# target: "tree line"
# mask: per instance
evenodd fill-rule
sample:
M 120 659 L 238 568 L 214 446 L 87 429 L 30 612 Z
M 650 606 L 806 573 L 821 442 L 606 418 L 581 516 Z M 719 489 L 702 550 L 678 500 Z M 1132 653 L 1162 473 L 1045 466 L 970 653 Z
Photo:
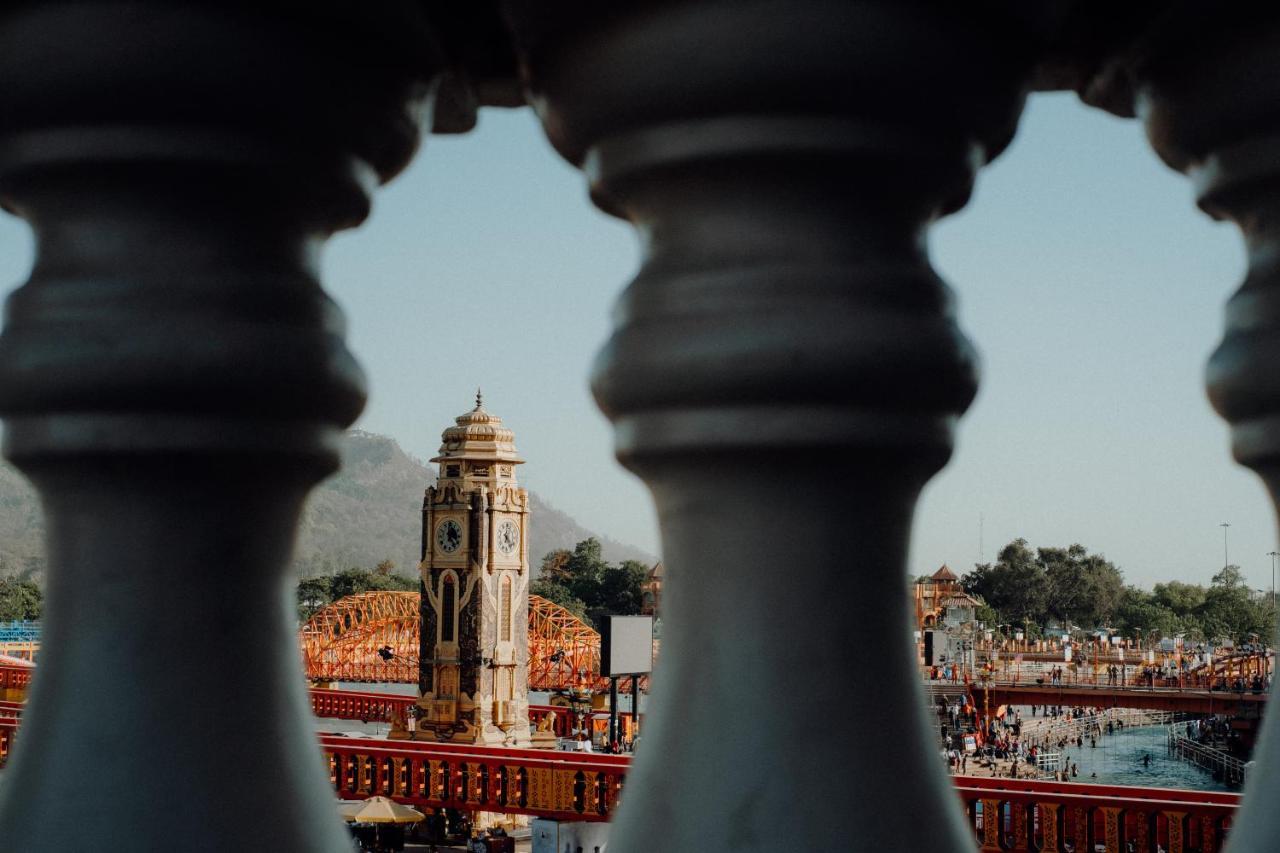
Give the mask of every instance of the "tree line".
M 557 549 L 548 552 L 542 559 L 539 578 L 531 584 L 530 592 L 547 598 L 597 628 L 605 615 L 639 615 L 643 606 L 643 587 L 648 574 L 647 564 L 636 560 L 626 560 L 616 565 L 603 559 L 601 542 L 593 537 L 577 543 L 573 550 Z M 419 591 L 419 579 L 395 574 L 393 561 L 385 560 L 371 570 L 355 567 L 329 575 L 309 577 L 299 581 L 296 590 L 298 620 L 303 623 L 322 608 L 346 596 L 364 592 L 388 590 Z
M 373 591 L 420 591 L 420 581 L 415 577 L 410 577 L 394 574 L 395 563 L 385 559 L 372 570 L 354 567 L 333 574 L 304 578 L 297 583 L 296 593 L 298 620 L 303 623 L 324 607 L 346 596 Z
M 650 567 L 638 560 L 625 560 L 615 565 L 603 559 L 601 543 L 593 537 L 576 543 L 574 550 L 556 549 L 548 552 L 541 562 L 539 578 L 531 586 L 530 591 L 560 605 L 598 629 L 607 615 L 635 615 L 641 612 L 643 605 L 643 588 Z
M 34 580 L 24 580 L 8 579 L 0 581 L 0 622 L 35 620 L 40 618 L 43 606 L 43 595 L 40 587 Z
M 1276 622 L 1270 595 L 1249 589 L 1238 566 L 1228 565 L 1214 575 L 1209 586 L 1173 581 L 1156 584 L 1150 592 L 1124 582 L 1122 571 L 1102 555 L 1089 553 L 1083 545 L 1032 548 L 1021 538 L 1002 547 L 995 562 L 978 564 L 960 579 L 964 590 L 984 602 L 976 617 L 990 626 L 1007 625 L 1038 635 L 1050 624 L 1073 624 L 1086 629 L 1113 629 L 1128 637 L 1159 638 L 1182 634 L 1195 641 L 1229 638 L 1241 643 L 1255 636 L 1270 641 Z

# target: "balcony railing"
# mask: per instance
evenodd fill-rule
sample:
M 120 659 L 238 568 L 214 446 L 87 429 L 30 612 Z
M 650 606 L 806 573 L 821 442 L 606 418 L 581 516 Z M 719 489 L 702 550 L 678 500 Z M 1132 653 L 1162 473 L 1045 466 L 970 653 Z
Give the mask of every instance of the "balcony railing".
M 31 278 L 9 298 L 0 349 L 0 400 L 6 455 L 34 481 L 47 512 L 49 565 L 39 674 L 0 796 L 0 837 L 9 849 L 153 848 L 184 838 L 197 849 L 341 851 L 347 846 L 312 738 L 285 592 L 293 532 L 309 488 L 337 467 L 336 438 L 359 414 L 366 394 L 337 309 L 320 288 L 319 254 L 327 237 L 366 218 L 374 191 L 407 166 L 426 132 L 466 132 L 482 106 L 532 106 L 556 152 L 583 171 L 594 204 L 636 226 L 643 255 L 591 377 L 595 396 L 616 429 L 618 458 L 651 488 L 664 537 L 664 644 L 648 729 L 613 830 L 615 851 L 729 849 L 773 837 L 797 849 L 846 849 L 851 824 L 863 849 L 969 850 L 973 839 L 927 737 L 901 590 L 918 493 L 950 457 L 956 423 L 977 392 L 977 359 L 957 325 L 951 293 L 928 261 L 929 226 L 966 205 L 976 173 L 1008 145 L 1031 90 L 1075 89 L 1088 104 L 1142 120 L 1155 153 L 1191 178 L 1200 208 L 1241 228 L 1251 265 L 1207 374 L 1212 403 L 1232 425 L 1235 458 L 1260 472 L 1274 496 L 1280 469 L 1280 300 L 1276 296 L 1280 201 L 1280 23 L 1272 8 L 1225 4 L 901 3 L 853 0 L 672 0 L 613 4 L 558 0 L 258 2 L 45 2 L 8 4 L 0 15 L 0 203 L 31 224 L 37 245 Z M 1280 836 L 1280 724 L 1270 717 L 1231 843 L 1260 850 Z M 875 737 L 888 709 L 905 717 L 899 737 Z M 900 636 L 901 647 L 855 661 L 849 649 L 880 648 Z
M 954 781 L 982 851 L 1090 851 L 1102 849 L 1109 853 L 1156 853 L 1157 849 L 1172 853 L 1218 853 L 1240 803 L 1238 795 L 1200 791 L 1126 788 L 1122 786 L 1001 780 L 961 777 Z

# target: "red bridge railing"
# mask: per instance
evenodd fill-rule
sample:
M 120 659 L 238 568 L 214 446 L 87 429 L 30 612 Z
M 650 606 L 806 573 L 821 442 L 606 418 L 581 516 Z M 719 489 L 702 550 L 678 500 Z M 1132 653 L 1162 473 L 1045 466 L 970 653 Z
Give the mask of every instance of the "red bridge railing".
M 431 808 L 444 807 L 466 810 L 484 810 L 583 821 L 607 821 L 616 804 L 629 764 L 629 758 L 622 756 L 400 741 L 386 741 L 322 736 L 320 740 L 333 786 L 340 797 L 351 800 L 380 794 L 404 803 Z
M 313 688 L 309 690 L 312 711 L 315 716 L 353 720 L 389 722 L 393 719 L 404 720 L 407 709 L 415 702 L 415 697 L 392 694 Z
M 352 799 L 380 794 L 416 806 L 498 811 L 585 821 L 607 821 L 617 803 L 631 760 L 626 756 L 323 736 L 318 739 L 337 795 Z M 1185 790 L 956 776 L 952 780 L 983 853 L 1002 851 L 1053 853 L 1101 849 L 1111 853 L 1146 853 L 1220 853 L 1241 797 L 1237 794 Z M 312 691 L 312 708 L 326 716 L 384 720 L 413 701 L 411 696 L 317 690 Z M 10 753 L 20 717 L 0 708 L 0 767 Z
M 20 692 L 25 692 L 29 685 L 34 668 L 32 665 L 0 663 L 0 698 L 10 699 L 15 697 Z
M 1157 849 L 1173 853 L 1219 853 L 1241 797 L 1227 793 L 1087 784 L 954 777 L 953 781 L 965 807 L 966 819 L 974 830 L 983 853 L 1002 851 L 1106 851 L 1110 853 L 1156 853 Z
M 0 715 L 0 769 L 4 766 L 13 747 L 14 738 L 19 722 L 17 717 Z
M 1095 686 L 1083 684 L 1048 684 L 996 682 L 984 683 L 978 682 L 967 685 L 968 692 L 981 702 L 988 702 L 993 709 L 1001 704 L 1042 704 L 1133 708 L 1156 710 L 1181 711 L 1200 714 L 1233 713 L 1248 705 L 1257 708 L 1264 706 L 1268 698 L 1267 692 L 1210 690 L 1186 687 L 1114 686 Z
M 314 688 L 310 688 L 309 693 L 313 713 L 316 717 L 379 722 L 404 721 L 407 710 L 414 702 L 414 697 L 382 693 Z M 558 736 L 565 737 L 570 735 L 573 724 L 573 711 L 567 707 L 537 704 L 529 707 L 531 721 L 536 722 L 549 712 L 554 714 L 553 732 Z M 631 716 L 630 712 L 619 712 L 619 719 L 625 721 Z M 4 703 L 0 703 L 0 713 L 4 713 Z

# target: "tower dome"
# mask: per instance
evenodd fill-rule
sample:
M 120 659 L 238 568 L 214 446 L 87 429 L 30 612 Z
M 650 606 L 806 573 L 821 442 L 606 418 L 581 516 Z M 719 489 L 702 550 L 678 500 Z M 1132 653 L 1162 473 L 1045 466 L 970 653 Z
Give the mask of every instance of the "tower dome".
M 491 460 L 514 464 L 523 464 L 514 443 L 514 433 L 504 426 L 500 418 L 486 411 L 482 404 L 482 394 L 478 389 L 474 409 L 455 418 L 455 425 L 445 429 L 442 434 L 442 444 L 433 462 L 440 463 L 450 460 Z

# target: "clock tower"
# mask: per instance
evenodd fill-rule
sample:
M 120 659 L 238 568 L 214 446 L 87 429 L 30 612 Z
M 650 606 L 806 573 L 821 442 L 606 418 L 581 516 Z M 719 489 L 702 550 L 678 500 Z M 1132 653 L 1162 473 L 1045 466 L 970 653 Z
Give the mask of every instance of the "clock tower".
M 416 739 L 527 746 L 530 742 L 528 710 L 528 492 L 517 484 L 514 467 L 524 462 L 518 457 L 512 432 L 484 408 L 478 391 L 475 407 L 443 432 L 435 485 L 427 487 L 422 512 L 420 695 Z

